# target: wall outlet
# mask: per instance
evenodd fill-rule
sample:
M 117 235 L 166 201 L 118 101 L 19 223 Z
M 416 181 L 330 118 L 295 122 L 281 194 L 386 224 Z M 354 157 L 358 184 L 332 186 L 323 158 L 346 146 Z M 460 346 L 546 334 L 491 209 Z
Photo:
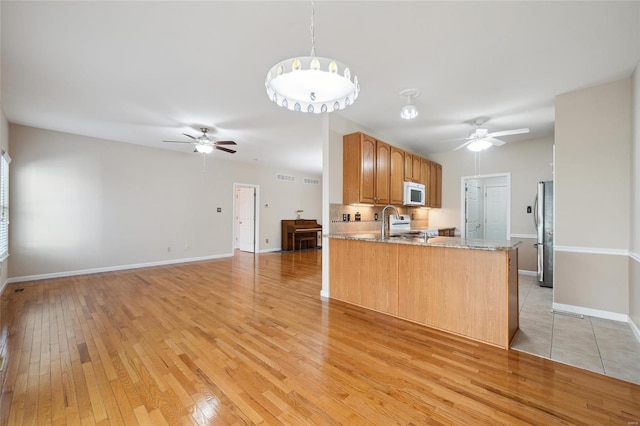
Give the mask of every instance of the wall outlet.
M 217 209 L 218 214 L 219 213 L 221 212 L 221 208 L 219 206 Z
M 265 242 L 268 244 L 269 243 L 269 239 L 267 238 Z

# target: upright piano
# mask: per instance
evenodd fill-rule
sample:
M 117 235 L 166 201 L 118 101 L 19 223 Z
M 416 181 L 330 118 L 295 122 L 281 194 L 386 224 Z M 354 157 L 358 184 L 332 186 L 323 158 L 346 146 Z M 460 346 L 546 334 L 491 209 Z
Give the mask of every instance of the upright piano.
M 307 248 L 318 247 L 318 233 L 322 233 L 322 226 L 313 219 L 295 219 L 293 220 L 282 220 L 282 251 L 294 250 L 303 247 Z

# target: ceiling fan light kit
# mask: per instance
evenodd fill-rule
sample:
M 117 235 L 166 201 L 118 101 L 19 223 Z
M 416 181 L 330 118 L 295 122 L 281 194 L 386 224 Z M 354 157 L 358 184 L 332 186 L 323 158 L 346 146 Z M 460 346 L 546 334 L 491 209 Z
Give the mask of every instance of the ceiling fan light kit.
M 409 120 L 414 118 L 418 116 L 418 111 L 415 105 L 412 104 L 412 98 L 417 98 L 420 94 L 419 90 L 413 89 L 407 89 L 400 92 L 400 96 L 407 97 L 407 104 L 401 109 L 401 113 L 400 115 L 402 119 Z
M 212 145 L 204 144 L 196 144 L 195 149 L 200 153 L 207 154 L 212 152 L 214 148 Z
M 467 149 L 472 150 L 470 151 L 478 152 L 483 151 L 491 147 L 492 145 L 489 141 L 481 139 L 479 139 L 474 141 L 467 145 Z
M 290 58 L 279 62 L 268 71 L 265 82 L 266 91 L 269 99 L 278 105 L 293 111 L 316 113 L 321 113 L 341 110 L 352 104 L 359 95 L 360 88 L 357 76 L 353 76 L 348 66 L 335 60 L 315 55 L 315 45 L 314 24 L 315 6 L 312 0 L 311 33 L 312 46 L 310 56 Z

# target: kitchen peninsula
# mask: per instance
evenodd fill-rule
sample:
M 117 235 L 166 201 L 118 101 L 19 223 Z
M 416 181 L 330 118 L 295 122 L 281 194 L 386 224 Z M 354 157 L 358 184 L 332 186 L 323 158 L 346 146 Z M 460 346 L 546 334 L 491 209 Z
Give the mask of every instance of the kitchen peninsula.
M 339 300 L 507 349 L 518 328 L 518 248 L 520 242 L 510 241 L 474 240 L 451 237 L 419 238 L 407 238 L 395 237 L 382 239 L 379 231 L 368 233 L 329 233 L 330 278 L 330 298 Z

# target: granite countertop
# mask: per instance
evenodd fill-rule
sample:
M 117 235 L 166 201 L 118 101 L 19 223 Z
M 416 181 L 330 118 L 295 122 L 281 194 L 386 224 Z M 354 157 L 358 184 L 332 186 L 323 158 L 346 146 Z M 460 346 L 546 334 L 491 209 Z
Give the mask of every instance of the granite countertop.
M 367 241 L 425 246 L 469 249 L 486 250 L 494 251 L 509 250 L 516 248 L 521 245 L 521 241 L 517 240 L 499 240 L 469 239 L 457 237 L 431 237 L 425 242 L 424 237 L 413 237 L 408 236 L 400 237 L 390 237 L 388 236 L 384 239 L 381 238 L 381 232 L 361 232 L 347 233 L 349 232 L 326 234 L 325 236 L 329 238 Z

